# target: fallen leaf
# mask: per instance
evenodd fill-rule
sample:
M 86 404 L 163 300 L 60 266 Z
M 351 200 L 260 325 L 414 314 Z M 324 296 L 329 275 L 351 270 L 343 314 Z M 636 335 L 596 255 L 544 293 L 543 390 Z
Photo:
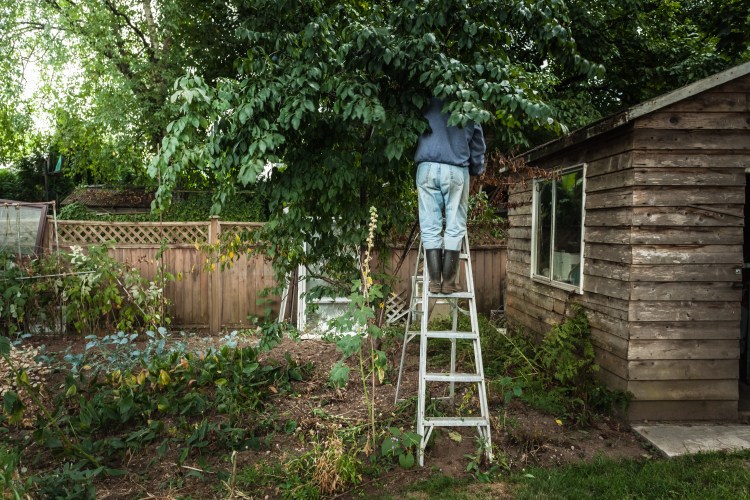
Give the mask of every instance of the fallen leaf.
M 449 438 L 455 442 L 459 443 L 462 441 L 462 437 L 459 433 L 455 431 L 452 431 L 448 433 Z

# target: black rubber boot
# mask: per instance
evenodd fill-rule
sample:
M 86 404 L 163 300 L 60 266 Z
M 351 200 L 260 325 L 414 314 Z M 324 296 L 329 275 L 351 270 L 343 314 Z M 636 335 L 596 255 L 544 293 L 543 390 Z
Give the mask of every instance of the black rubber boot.
M 426 261 L 429 279 L 429 291 L 432 293 L 441 293 L 441 272 L 443 265 L 443 249 L 426 249 Z
M 459 262 L 459 251 L 451 250 L 445 250 L 444 252 L 442 266 L 442 274 L 443 278 L 442 293 L 447 294 L 458 292 L 460 288 L 458 284 L 456 284 L 456 279 Z

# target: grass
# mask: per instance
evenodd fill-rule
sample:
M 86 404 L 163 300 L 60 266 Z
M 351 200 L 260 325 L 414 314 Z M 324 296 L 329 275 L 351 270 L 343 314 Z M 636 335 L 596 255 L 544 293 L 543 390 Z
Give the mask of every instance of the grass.
M 544 498 L 580 498 L 615 499 L 634 498 L 725 499 L 750 497 L 750 450 L 732 454 L 709 453 L 680 457 L 669 460 L 664 459 L 644 461 L 617 461 L 597 459 L 590 463 L 577 464 L 554 470 L 534 469 L 515 478 L 518 482 L 517 499 Z
M 443 500 L 456 500 L 495 499 L 506 497 L 510 487 L 501 483 L 485 484 L 474 481 L 468 478 L 458 479 L 442 475 L 437 475 L 406 488 L 395 495 L 386 495 L 375 498 L 380 500 L 399 499 L 409 499 L 420 500 L 436 498 Z
M 484 484 L 465 479 L 456 479 L 438 475 L 409 487 L 400 498 L 480 499 L 511 498 L 520 499 L 686 499 L 729 499 L 750 498 L 750 450 L 733 453 L 707 453 L 670 459 L 646 460 L 623 460 L 619 461 L 599 458 L 589 463 L 581 463 L 553 469 L 533 468 L 510 476 L 496 476 L 491 484 Z

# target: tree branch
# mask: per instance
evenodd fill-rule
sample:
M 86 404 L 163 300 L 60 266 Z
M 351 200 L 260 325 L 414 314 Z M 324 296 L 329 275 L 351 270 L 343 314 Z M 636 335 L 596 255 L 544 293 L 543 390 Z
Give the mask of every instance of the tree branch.
M 149 60 L 152 62 L 156 62 L 156 54 L 154 49 L 149 42 L 144 34 L 132 21 L 129 16 L 117 9 L 111 0 L 104 0 L 105 6 L 116 16 L 122 18 L 125 22 L 133 31 L 141 41 L 149 56 Z

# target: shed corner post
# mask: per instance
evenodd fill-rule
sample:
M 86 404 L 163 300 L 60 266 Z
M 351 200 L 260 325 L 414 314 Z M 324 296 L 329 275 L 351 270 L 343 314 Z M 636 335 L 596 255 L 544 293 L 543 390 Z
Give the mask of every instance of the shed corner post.
M 209 280 L 209 331 L 211 335 L 217 335 L 221 329 L 221 314 L 222 310 L 221 303 L 221 280 L 220 269 L 215 269 L 210 271 Z M 208 240 L 209 245 L 215 245 L 219 242 L 220 228 L 219 216 L 211 216 L 209 225 Z

